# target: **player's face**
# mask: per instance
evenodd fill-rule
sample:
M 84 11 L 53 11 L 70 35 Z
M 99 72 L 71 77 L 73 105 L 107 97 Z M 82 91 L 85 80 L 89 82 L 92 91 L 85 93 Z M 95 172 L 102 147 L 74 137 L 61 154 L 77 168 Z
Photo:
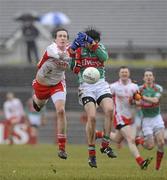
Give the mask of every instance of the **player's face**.
M 143 79 L 146 84 L 152 84 L 154 81 L 154 76 L 152 72 L 150 71 L 146 71 L 144 74 L 144 79 Z
M 122 68 L 121 70 L 120 68 L 119 75 L 120 79 L 123 81 L 127 81 L 129 79 L 130 73 L 129 69 L 127 68 Z
M 66 31 L 58 31 L 57 34 L 55 41 L 58 47 L 62 48 L 66 47 L 66 46 L 68 42 L 68 35 Z
M 7 93 L 6 97 L 8 100 L 12 100 L 14 98 L 14 94 L 10 92 L 8 93 Z

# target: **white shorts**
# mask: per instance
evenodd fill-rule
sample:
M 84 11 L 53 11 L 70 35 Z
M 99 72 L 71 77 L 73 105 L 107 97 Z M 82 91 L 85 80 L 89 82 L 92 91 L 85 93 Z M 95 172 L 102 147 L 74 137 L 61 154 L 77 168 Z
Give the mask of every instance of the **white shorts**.
M 66 91 L 64 92 L 58 92 L 52 95 L 51 98 L 54 104 L 56 104 L 54 103 L 58 100 L 61 100 L 66 101 Z
M 79 102 L 82 106 L 83 105 L 82 100 L 82 98 L 87 97 L 88 97 L 88 96 L 93 98 L 96 102 L 97 101 L 99 97 L 105 94 L 111 94 L 111 92 L 108 82 L 107 82 L 103 79 L 99 80 L 97 83 L 93 84 L 83 83 L 79 86 L 79 90 L 78 94 L 79 98 Z
M 137 127 L 141 127 L 142 121 L 142 117 L 141 117 L 137 115 L 136 115 L 134 119 L 134 121 L 133 126 Z
M 142 127 L 142 129 L 144 136 L 153 135 L 160 129 L 163 128 L 165 128 L 164 123 L 164 122 L 161 115 L 160 114 L 154 117 L 147 117 L 143 118 Z
M 40 126 L 41 124 L 41 115 L 37 114 L 28 114 L 28 117 L 31 125 L 33 125 Z

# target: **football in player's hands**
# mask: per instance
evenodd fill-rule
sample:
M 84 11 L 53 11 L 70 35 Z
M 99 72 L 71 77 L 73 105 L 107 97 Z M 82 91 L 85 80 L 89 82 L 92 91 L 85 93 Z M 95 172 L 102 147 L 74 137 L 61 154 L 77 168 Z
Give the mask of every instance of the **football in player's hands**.
M 140 91 L 136 91 L 133 96 L 133 99 L 137 101 L 141 100 L 142 98 L 142 96 Z

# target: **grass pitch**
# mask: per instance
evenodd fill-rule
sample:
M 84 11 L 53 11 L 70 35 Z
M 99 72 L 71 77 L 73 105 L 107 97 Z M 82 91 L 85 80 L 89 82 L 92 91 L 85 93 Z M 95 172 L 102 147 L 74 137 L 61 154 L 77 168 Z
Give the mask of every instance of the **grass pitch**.
M 145 157 L 152 156 L 154 158 L 147 170 L 141 170 L 136 163 L 134 159 L 126 146 L 120 149 L 115 149 L 119 157 L 115 159 L 110 159 L 105 155 L 100 153 L 97 145 L 97 162 L 98 168 L 89 168 L 87 161 L 87 145 L 67 145 L 68 159 L 66 160 L 59 159 L 57 156 L 57 147 L 54 145 L 48 145 L 44 144 L 42 145 L 31 146 L 29 145 L 16 145 L 12 146 L 4 145 L 0 145 L 0 180 L 65 180 L 67 179 L 72 180 L 107 180 L 105 179 L 114 180 L 152 180 L 156 180 L 167 179 L 167 173 L 166 169 L 167 165 L 167 161 L 165 156 L 162 163 L 162 168 L 158 171 L 154 170 L 155 164 L 155 150 L 151 151 L 147 151 L 140 148 L 141 153 Z

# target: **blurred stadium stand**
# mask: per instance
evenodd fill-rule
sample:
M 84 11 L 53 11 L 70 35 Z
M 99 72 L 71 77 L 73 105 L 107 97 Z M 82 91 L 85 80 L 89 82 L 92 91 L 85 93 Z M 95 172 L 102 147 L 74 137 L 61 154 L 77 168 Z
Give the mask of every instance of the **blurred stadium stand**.
M 0 30 L 1 54 L 5 52 L 3 48 L 3 42 L 10 38 L 19 26 L 18 22 L 14 21 L 14 16 L 19 12 L 27 12 L 28 9 L 35 11 L 40 15 L 50 11 L 60 11 L 66 14 L 71 19 L 71 23 L 67 26 L 70 33 L 71 39 L 73 39 L 77 32 L 85 29 L 88 25 L 97 27 L 102 33 L 102 39 L 104 43 L 109 49 L 112 57 L 120 59 L 125 58 L 148 59 L 152 58 L 157 59 L 161 58 L 166 60 L 167 56 L 167 10 L 167 0 L 161 0 L 157 1 L 153 0 L 143 0 L 139 1 L 135 0 L 102 0 L 104 1 L 96 0 L 87 0 L 83 1 L 79 0 L 56 0 L 58 1 L 50 0 L 46 1 L 42 0 L 31 0 L 27 1 L 17 0 L 0 0 L 0 26 L 1 26 Z M 17 52 L 19 52 L 11 55 L 13 59 L 24 57 L 23 49 L 21 45 Z M 3 59 L 0 59 L 0 62 L 4 60 L 8 57 L 3 55 Z M 43 43 L 40 42 L 40 48 L 43 49 Z

